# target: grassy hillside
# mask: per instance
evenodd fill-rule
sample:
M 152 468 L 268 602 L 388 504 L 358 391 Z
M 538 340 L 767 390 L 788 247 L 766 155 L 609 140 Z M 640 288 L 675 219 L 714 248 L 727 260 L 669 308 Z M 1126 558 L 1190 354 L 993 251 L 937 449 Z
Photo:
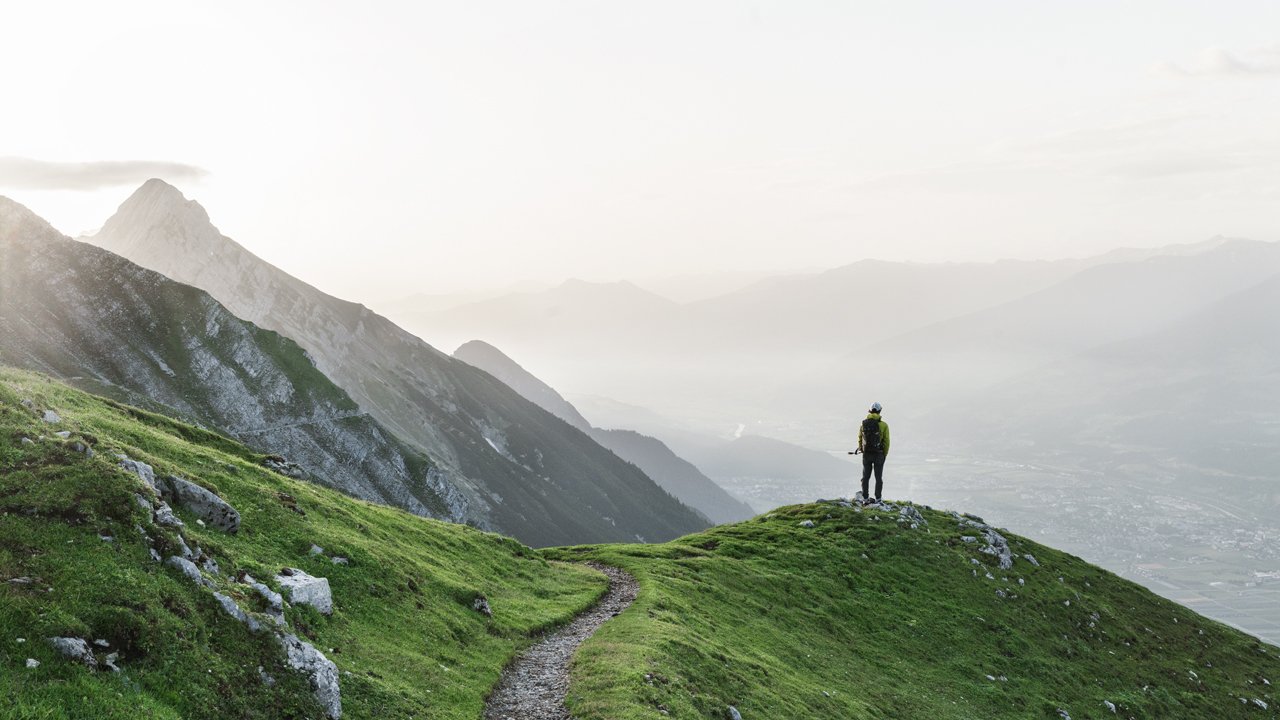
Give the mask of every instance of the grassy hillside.
M 1002 572 L 995 556 L 983 553 L 984 533 L 950 513 L 922 510 L 927 527 L 898 523 L 899 514 L 824 503 L 788 507 L 740 524 L 723 526 L 659 546 L 614 545 L 563 549 L 548 553 L 564 559 L 594 559 L 623 567 L 639 577 L 642 589 L 635 606 L 588 641 L 576 659 L 570 692 L 571 708 L 578 719 L 726 718 L 731 704 L 746 718 L 1042 718 L 1060 720 L 1059 708 L 1074 718 L 1277 718 L 1280 695 L 1270 683 L 1280 682 L 1280 649 L 1210 620 L 1072 556 L 1002 532 L 1014 554 L 1013 566 Z
M 835 501 L 796 506 L 659 545 L 601 545 L 533 551 L 512 540 L 366 503 L 262 469 L 262 456 L 218 435 L 66 388 L 41 376 L 0 368 L 0 690 L 5 718 L 323 718 L 307 678 L 288 669 L 270 632 L 253 633 L 220 607 L 211 592 L 151 558 L 144 530 L 164 556 L 178 553 L 180 539 L 215 559 L 221 570 L 204 578 L 261 620 L 264 604 L 236 576 L 243 570 L 275 587 L 279 568 L 294 567 L 330 580 L 336 609 L 330 617 L 302 604 L 285 608 L 288 625 L 338 665 L 345 718 L 477 718 L 502 666 L 540 629 L 564 621 L 604 592 L 601 575 L 561 560 L 598 560 L 626 568 L 642 583 L 639 599 L 583 646 L 573 670 L 569 702 L 577 719 L 726 718 L 734 705 L 745 720 L 768 718 L 1063 718 L 1274 718 L 1279 716 L 1280 651 L 1068 555 L 1003 532 L 1013 565 L 1000 570 L 998 531 L 972 518 L 924 509 L 916 527 L 899 511 L 859 509 Z M 183 529 L 162 528 L 135 501 L 143 483 L 117 466 L 116 451 L 152 464 L 158 477 L 177 473 L 216 492 L 240 510 L 240 530 L 232 535 L 204 526 L 182 509 Z M 89 669 L 56 654 L 45 639 L 53 635 L 106 640 L 122 672 Z M 488 598 L 492 618 L 473 609 L 479 594 Z M 61 415 L 57 424 L 41 419 L 47 408 Z
M 269 633 L 253 633 L 222 610 L 210 593 L 151 557 L 141 526 L 165 556 L 178 553 L 178 532 L 152 524 L 133 496 L 144 488 L 138 477 L 119 469 L 115 452 L 152 464 L 158 476 L 177 474 L 215 491 L 240 512 L 241 528 L 234 536 L 201 525 L 179 508 L 182 539 L 215 559 L 222 571 L 209 580 L 248 611 L 260 598 L 232 577 L 241 570 L 274 587 L 274 575 L 286 565 L 329 579 L 336 608 L 331 617 L 297 604 L 284 613 L 293 630 L 337 664 L 346 718 L 478 718 L 485 695 L 503 666 L 535 630 L 564 621 L 604 592 L 604 577 L 587 569 L 545 561 L 516 541 L 366 503 L 262 469 L 261 456 L 234 442 L 181 423 L 96 398 L 25 372 L 0 368 L 0 690 L 5 718 L 278 718 L 323 716 L 304 677 L 282 666 L 282 652 Z M 44 639 L 55 635 L 107 640 L 122 673 L 88 669 L 58 656 Z M 471 608 L 478 593 L 488 597 L 492 618 Z M 46 408 L 62 417 L 57 425 L 43 422 Z M 76 441 L 93 447 L 93 458 L 75 450 Z M 258 673 L 259 666 L 278 683 L 268 688 Z M 332 563 L 334 555 L 349 558 L 347 566 Z M 309 554 L 312 543 L 324 549 L 324 555 Z M 27 669 L 28 657 L 41 664 Z

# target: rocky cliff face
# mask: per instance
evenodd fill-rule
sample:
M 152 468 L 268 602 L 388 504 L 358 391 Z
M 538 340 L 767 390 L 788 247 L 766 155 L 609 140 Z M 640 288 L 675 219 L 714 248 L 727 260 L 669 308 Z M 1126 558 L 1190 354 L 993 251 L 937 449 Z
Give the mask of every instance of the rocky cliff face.
M 207 293 L 179 283 L 104 250 L 66 238 L 21 205 L 0 196 L 0 363 L 46 372 L 126 402 L 179 415 L 235 437 L 265 453 L 279 454 L 298 464 L 307 477 L 363 499 L 397 505 L 421 515 L 483 524 L 484 520 L 423 455 L 393 437 L 317 369 L 305 352 L 290 340 L 235 317 Z
M 364 307 L 332 297 L 271 266 L 216 230 L 201 207 L 164 182 L 151 180 L 129 198 L 91 241 L 177 280 L 203 289 L 237 315 L 292 339 L 309 352 L 317 367 L 390 431 L 435 460 L 451 485 L 498 528 L 532 545 L 671 538 L 706 526 L 705 520 L 663 491 L 640 471 L 482 371 L 451 358 Z

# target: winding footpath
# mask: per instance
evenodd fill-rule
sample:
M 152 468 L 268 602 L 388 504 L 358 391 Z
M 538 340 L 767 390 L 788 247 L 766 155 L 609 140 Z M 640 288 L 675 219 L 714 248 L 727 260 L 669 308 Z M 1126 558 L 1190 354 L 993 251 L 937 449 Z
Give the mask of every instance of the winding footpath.
M 632 576 L 615 567 L 591 563 L 591 567 L 607 574 L 610 582 L 608 591 L 598 603 L 577 617 L 566 626 L 547 636 L 520 656 L 505 669 L 496 690 L 487 702 L 484 716 L 485 720 L 572 720 L 564 704 L 568 686 L 568 666 L 576 649 L 605 622 L 623 611 L 636 599 L 639 585 Z

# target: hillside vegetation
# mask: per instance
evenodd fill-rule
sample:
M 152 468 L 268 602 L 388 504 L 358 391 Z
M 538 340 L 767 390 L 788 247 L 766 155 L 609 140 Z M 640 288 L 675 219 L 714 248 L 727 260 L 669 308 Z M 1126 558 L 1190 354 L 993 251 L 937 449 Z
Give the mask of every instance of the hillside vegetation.
M 723 526 L 661 545 L 615 545 L 561 549 L 550 554 L 563 559 L 592 559 L 624 568 L 640 579 L 641 593 L 632 609 L 601 629 L 581 650 L 571 678 L 570 707 L 579 720 L 628 720 L 653 717 L 726 718 L 733 705 L 745 720 L 764 718 L 1048 718 L 1224 718 L 1277 717 L 1280 649 L 1206 618 L 1084 561 L 985 525 L 976 519 L 917 507 L 861 509 L 840 501 L 785 507 L 743 523 Z M 1005 540 L 1012 566 L 1001 570 L 998 545 L 988 531 Z M 924 523 L 904 518 L 917 511 Z
M 225 438 L 185 424 L 88 395 L 30 373 L 0 368 L 0 689 L 6 718 L 323 718 L 306 676 L 288 669 L 272 632 L 252 632 L 222 608 L 211 592 L 216 589 L 269 626 L 258 594 L 235 578 L 242 571 L 280 591 L 272 578 L 286 566 L 329 580 L 335 609 L 330 617 L 300 603 L 285 607 L 284 617 L 291 631 L 312 644 L 338 667 L 344 718 L 477 718 L 502 666 L 541 628 L 560 623 L 591 604 L 606 588 L 603 576 L 584 568 L 548 562 L 513 540 L 371 504 L 262 468 L 263 456 Z M 175 506 L 184 528 L 161 527 L 134 497 L 148 492 L 139 477 L 120 468 L 116 452 L 154 466 L 156 476 L 178 475 L 216 492 L 241 514 L 238 533 L 225 534 Z M 52 636 L 105 640 L 98 658 L 115 651 L 120 672 L 84 667 L 56 654 L 46 639 Z M 213 588 L 199 587 L 176 569 L 152 559 L 145 532 L 163 557 L 180 554 L 180 542 L 215 560 L 221 571 L 202 573 Z M 482 594 L 493 612 L 490 617 L 472 607 Z M 59 422 L 45 422 L 46 409 L 57 413 Z
M 604 593 L 602 576 L 571 561 L 595 560 L 625 568 L 641 582 L 638 600 L 582 646 L 572 671 L 568 703 L 577 720 L 673 718 L 777 718 L 1144 718 L 1277 718 L 1280 651 L 1071 556 L 999 530 L 977 518 L 905 504 L 862 509 L 840 500 L 797 505 L 662 544 L 584 546 L 533 551 L 513 540 L 376 506 L 266 470 L 263 456 L 219 435 L 65 387 L 39 375 L 0 368 L 0 685 L 6 718 L 321 718 L 327 713 L 310 675 L 288 668 L 267 607 L 242 572 L 280 591 L 282 567 L 329 579 L 334 606 L 331 616 L 300 602 L 284 606 L 284 627 L 336 663 L 344 718 L 478 718 L 502 667 L 540 630 L 563 622 Z M 178 475 L 216 493 L 239 511 L 239 532 L 228 534 L 179 507 L 182 528 L 164 527 L 135 497 L 159 501 L 138 476 L 121 467 L 116 452 L 154 466 L 156 478 Z M 207 588 L 150 555 L 177 556 L 184 544 L 219 567 L 195 572 Z M 54 652 L 51 636 L 103 641 L 89 667 Z M 255 632 L 220 603 L 214 591 L 268 629 Z

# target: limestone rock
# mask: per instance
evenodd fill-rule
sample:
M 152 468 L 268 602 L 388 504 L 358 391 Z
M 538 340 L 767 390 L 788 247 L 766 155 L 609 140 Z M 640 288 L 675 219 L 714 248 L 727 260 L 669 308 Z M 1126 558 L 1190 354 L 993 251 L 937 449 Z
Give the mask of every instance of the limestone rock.
M 325 708 L 327 715 L 334 720 L 340 718 L 342 713 L 339 680 L 336 665 L 310 644 L 301 640 L 295 635 L 290 634 L 277 638 L 286 653 L 286 661 L 288 666 L 307 675 L 315 697 Z
M 733 706 L 728 706 L 727 710 L 729 719 L 732 720 L 742 720 L 742 717 L 739 711 Z
M 43 417 L 44 422 L 52 424 L 57 424 L 62 422 L 60 416 L 52 410 L 45 410 Z
M 184 523 L 174 514 L 171 507 L 162 500 L 157 503 L 154 515 L 154 521 L 159 525 L 176 528 L 183 527 Z
M 235 619 L 243 624 L 247 625 L 251 632 L 259 632 L 262 628 L 261 624 L 254 618 L 241 609 L 235 601 L 230 597 L 218 592 L 212 592 L 213 596 L 226 612 Z
M 149 465 L 143 462 L 130 459 L 127 456 L 119 455 L 120 460 L 119 467 L 138 476 L 146 485 L 154 491 L 158 492 L 153 468 Z
M 34 669 L 40 667 L 40 662 L 32 658 L 28 658 L 26 661 L 26 667 L 29 669 Z
M 805 528 L 811 528 L 815 527 L 815 523 L 811 520 L 805 520 L 801 522 L 800 521 L 799 526 Z
M 282 589 L 285 596 L 294 604 L 310 605 L 323 614 L 328 615 L 333 613 L 333 602 L 330 588 L 327 578 L 314 577 L 299 569 L 293 568 L 285 568 L 275 579 Z
M 201 486 L 184 479 L 169 475 L 163 484 L 164 495 L 175 503 L 191 511 L 210 525 L 233 535 L 238 531 L 241 516 L 232 506 L 216 494 Z
M 486 597 L 482 593 L 473 600 L 472 609 L 482 613 L 487 616 L 492 617 L 493 613 Z
M 208 587 L 212 585 L 203 575 L 200 570 L 194 563 L 187 559 L 175 556 L 171 556 L 164 562 L 168 565 L 177 569 L 198 585 Z
M 87 641 L 81 638 L 63 637 L 52 637 L 48 639 L 53 648 L 62 655 L 70 659 L 79 661 L 91 668 L 97 668 L 97 661 Z
M 1013 563 L 1012 552 L 1005 538 L 993 529 L 987 527 L 984 532 L 988 545 L 981 548 L 981 552 L 998 557 L 999 569 L 1006 570 L 1011 568 Z

